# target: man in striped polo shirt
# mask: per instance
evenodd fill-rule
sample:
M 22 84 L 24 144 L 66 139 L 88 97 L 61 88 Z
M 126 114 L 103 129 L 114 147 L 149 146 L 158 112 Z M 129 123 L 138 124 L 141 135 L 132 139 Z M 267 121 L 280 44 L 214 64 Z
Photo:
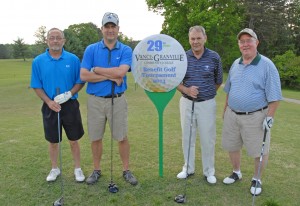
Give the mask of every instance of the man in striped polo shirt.
M 258 195 L 262 192 L 261 181 L 261 176 L 265 163 L 267 162 L 270 144 L 270 128 L 272 127 L 274 115 L 281 99 L 282 101 L 281 86 L 278 72 L 272 61 L 266 57 L 258 53 L 257 48 L 259 42 L 257 36 L 253 30 L 246 28 L 238 33 L 238 44 L 242 57 L 235 60 L 231 67 L 224 89 L 227 94 L 224 110 L 224 122 L 222 136 L 222 144 L 224 149 L 228 151 L 233 170 L 232 174 L 224 179 L 222 183 L 231 184 L 242 178 L 242 174 L 240 170 L 241 152 L 243 144 L 247 151 L 248 155 L 254 158 L 254 166 L 255 171 L 251 181 L 250 192 L 253 195 Z M 260 161 L 260 156 L 263 150 L 262 161 Z M 265 134 L 267 139 L 263 140 Z M 262 145 L 263 141 L 265 143 L 262 149 Z
M 189 42 L 192 48 L 186 52 L 187 55 L 188 65 L 186 74 L 182 82 L 177 88 L 182 94 L 180 101 L 180 110 L 182 133 L 182 145 L 185 163 L 181 172 L 177 176 L 178 179 L 183 179 L 195 173 L 195 146 L 197 131 L 199 132 L 201 145 L 203 173 L 208 183 L 212 184 L 216 184 L 215 169 L 214 165 L 215 159 L 216 123 L 216 103 L 215 98 L 216 92 L 222 83 L 223 74 L 221 60 L 219 54 L 205 47 L 205 45 L 207 38 L 205 30 L 202 26 L 194 26 L 189 29 Z

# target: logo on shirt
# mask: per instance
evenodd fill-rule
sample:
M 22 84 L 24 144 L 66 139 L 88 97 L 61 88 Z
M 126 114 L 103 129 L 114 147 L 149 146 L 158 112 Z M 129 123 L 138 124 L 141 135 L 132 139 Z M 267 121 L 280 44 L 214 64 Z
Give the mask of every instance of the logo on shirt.
M 66 68 L 70 68 L 70 65 L 66 65 Z

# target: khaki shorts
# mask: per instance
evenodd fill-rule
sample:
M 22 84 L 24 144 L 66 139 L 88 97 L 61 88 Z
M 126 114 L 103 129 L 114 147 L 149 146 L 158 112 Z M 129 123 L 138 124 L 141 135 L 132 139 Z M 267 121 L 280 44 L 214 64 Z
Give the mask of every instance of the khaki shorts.
M 251 114 L 245 115 L 238 115 L 232 111 L 229 107 L 227 107 L 224 115 L 224 119 L 222 135 L 222 145 L 225 150 L 230 152 L 237 151 L 241 150 L 243 145 L 244 145 L 247 151 L 248 155 L 255 158 L 261 155 L 262 146 L 264 133 L 262 125 L 263 125 L 263 121 L 266 116 L 268 110 L 261 111 L 255 112 Z M 271 136 L 269 131 L 266 137 L 264 148 L 264 155 L 269 153 L 270 141 Z
M 120 97 L 114 97 L 113 113 L 114 111 L 113 119 L 113 125 L 112 123 L 112 99 L 110 98 L 96 97 L 98 96 L 90 95 L 88 96 L 87 113 L 88 132 L 91 141 L 101 140 L 104 136 L 106 125 L 107 120 L 110 128 L 111 134 L 114 140 L 121 141 L 127 137 L 128 127 L 127 114 L 128 116 L 127 102 L 124 94 Z

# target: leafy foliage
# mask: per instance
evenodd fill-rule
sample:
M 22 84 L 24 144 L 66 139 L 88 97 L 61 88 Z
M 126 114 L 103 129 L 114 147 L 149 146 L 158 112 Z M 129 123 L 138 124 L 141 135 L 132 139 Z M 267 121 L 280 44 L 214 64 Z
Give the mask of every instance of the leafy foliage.
M 80 59 L 83 57 L 84 49 L 90 44 L 97 42 L 102 37 L 101 33 L 99 29 L 95 24 L 91 23 L 80 23 L 82 24 L 78 24 L 70 25 L 67 30 L 66 28 L 64 31 L 65 35 L 65 37 L 67 41 L 65 45 L 65 49 L 70 51 L 76 54 Z
M 10 53 L 7 46 L 2 44 L 0 44 L 0 59 L 9 59 L 10 57 Z
M 40 26 L 36 32 L 35 32 L 34 36 L 37 38 L 35 42 L 36 47 L 33 49 L 35 49 L 35 53 L 34 57 L 35 56 L 45 51 L 48 46 L 47 45 L 47 35 L 46 37 L 47 33 L 46 28 L 45 26 Z
M 162 33 L 172 36 L 180 42 L 186 50 L 189 48 L 188 39 L 188 30 L 191 26 L 198 25 L 204 26 L 208 37 L 207 47 L 219 53 L 222 59 L 223 67 L 225 71 L 229 69 L 234 59 L 240 56 L 236 36 L 240 30 L 247 27 L 253 29 L 257 34 L 260 41 L 259 48 L 260 53 L 265 55 L 272 59 L 277 55 L 282 54 L 288 50 L 293 50 L 298 56 L 300 52 L 300 0 L 209 0 L 146 0 L 149 9 L 157 13 L 162 14 L 165 18 Z M 295 66 L 290 65 L 290 68 L 294 68 Z
M 27 50 L 28 52 L 28 44 L 27 46 L 22 38 L 18 38 L 17 40 L 14 40 L 13 51 L 14 58 L 22 58 L 25 62 L 26 55 Z
M 82 58 L 83 53 L 85 48 L 83 47 L 80 39 L 73 30 L 69 29 L 66 29 L 64 32 L 66 40 L 66 42 L 64 46 L 64 49 L 71 52 L 75 54 L 80 58 Z
M 287 86 L 291 86 L 295 85 L 295 84 L 300 77 L 300 56 L 296 57 L 297 56 L 293 53 L 294 52 L 290 50 L 281 55 L 277 55 L 273 60 L 278 69 L 282 83 L 282 84 Z
M 232 0 L 209 1 L 203 0 L 193 0 L 185 1 L 167 0 L 163 1 L 151 0 L 147 0 L 148 7 L 155 12 L 162 12 L 165 17 L 162 33 L 169 35 L 178 40 L 187 51 L 190 47 L 188 40 L 188 33 L 190 26 L 199 25 L 203 26 L 206 30 L 208 41 L 206 44 L 207 47 L 219 53 L 222 58 L 223 66 L 228 69 L 235 58 L 239 57 L 239 51 L 237 46 L 236 35 L 240 28 L 239 24 L 243 21 L 241 8 L 236 5 L 237 2 Z
M 259 49 L 261 53 L 271 58 L 272 58 L 276 55 L 281 54 L 285 51 L 293 48 L 293 45 L 290 40 L 291 35 L 291 31 L 289 27 L 289 19 L 285 17 L 289 14 L 287 13 L 289 6 L 288 1 L 280 0 L 254 0 L 248 1 L 244 0 L 243 3 L 245 9 L 245 13 L 244 13 L 246 17 L 244 22 L 242 22 L 241 26 L 250 28 L 254 30 L 258 36 L 260 43 Z
M 119 41 L 129 46 L 133 49 L 135 48 L 135 47 L 138 43 L 138 41 L 134 41 L 133 39 L 128 37 L 122 33 L 120 31 L 119 35 L 118 40 L 119 38 Z

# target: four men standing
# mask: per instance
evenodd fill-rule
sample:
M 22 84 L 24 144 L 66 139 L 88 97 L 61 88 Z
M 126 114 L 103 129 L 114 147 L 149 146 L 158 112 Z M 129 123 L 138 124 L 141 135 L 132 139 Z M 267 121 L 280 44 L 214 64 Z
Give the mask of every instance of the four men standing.
M 120 157 L 123 164 L 123 178 L 132 185 L 138 184 L 137 180 L 129 169 L 129 159 L 130 147 L 127 135 L 128 129 L 127 114 L 127 102 L 124 93 L 127 89 L 126 74 L 130 69 L 132 58 L 132 48 L 118 41 L 119 25 L 119 19 L 116 14 L 108 12 L 103 15 L 101 31 L 103 35 L 103 40 L 86 47 L 80 69 L 80 61 L 76 56 L 64 50 L 63 46 L 65 41 L 63 32 L 56 28 L 50 29 L 47 35 L 47 42 L 49 47 L 46 52 L 35 58 L 32 65 L 32 73 L 31 86 L 44 103 L 42 109 L 45 137 L 49 144 L 49 152 L 52 168 L 46 181 L 54 181 L 61 172 L 57 167 L 58 143 L 57 112 L 61 113 L 61 124 L 64 128 L 69 139 L 75 166 L 74 172 L 76 181 L 82 182 L 85 178 L 80 167 L 80 151 L 78 141 L 84 134 L 77 98 L 79 90 L 83 87 L 84 82 L 88 82 L 86 90 L 88 94 L 87 111 L 88 132 L 90 138 L 94 170 L 86 180 L 87 184 L 93 184 L 97 182 L 101 175 L 102 140 L 105 132 L 106 122 L 109 124 L 112 138 L 118 142 Z M 253 157 L 255 170 L 250 189 L 251 194 L 258 195 L 262 192 L 261 174 L 258 170 L 260 151 L 264 129 L 267 133 L 266 149 L 263 156 L 262 170 L 267 160 L 270 142 L 270 130 L 272 126 L 275 112 L 282 97 L 278 72 L 274 64 L 266 57 L 257 52 L 258 38 L 253 30 L 245 28 L 238 35 L 238 43 L 242 56 L 232 64 L 224 90 L 227 94 L 224 111 L 224 121 L 222 137 L 223 148 L 228 151 L 233 168 L 233 173 L 222 181 L 226 184 L 231 184 L 243 177 L 240 168 L 240 150 L 244 144 L 249 155 Z M 215 169 L 216 115 L 216 103 L 215 98 L 216 92 L 222 83 L 223 74 L 220 55 L 204 46 L 207 40 L 205 29 L 201 26 L 192 26 L 189 31 L 189 41 L 191 49 L 187 51 L 188 66 L 186 74 L 182 82 L 177 88 L 182 94 L 180 101 L 180 111 L 182 134 L 182 146 L 185 162 L 182 170 L 176 177 L 183 179 L 195 173 L 195 145 L 197 129 L 200 135 L 203 173 L 208 183 L 216 184 Z M 58 87 L 60 94 L 56 93 Z

